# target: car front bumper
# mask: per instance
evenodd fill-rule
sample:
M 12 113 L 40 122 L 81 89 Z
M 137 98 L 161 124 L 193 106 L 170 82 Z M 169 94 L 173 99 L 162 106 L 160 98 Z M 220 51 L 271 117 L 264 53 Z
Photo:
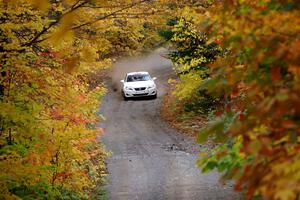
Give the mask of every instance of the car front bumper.
M 157 94 L 157 90 L 154 88 L 152 89 L 148 89 L 140 91 L 130 90 L 123 90 L 123 95 L 126 97 L 138 97 L 149 96 L 153 96 Z

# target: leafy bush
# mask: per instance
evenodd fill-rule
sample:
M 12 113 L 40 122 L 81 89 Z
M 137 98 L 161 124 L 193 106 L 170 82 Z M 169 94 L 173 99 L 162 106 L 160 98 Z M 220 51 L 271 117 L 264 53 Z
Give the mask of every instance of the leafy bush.
M 219 103 L 219 97 L 211 95 L 206 91 L 208 90 L 202 88 L 203 82 L 209 78 L 209 69 L 208 65 L 219 57 L 223 57 L 227 51 L 222 49 L 221 47 L 214 42 L 209 41 L 206 33 L 202 32 L 203 33 L 198 32 L 192 21 L 188 21 L 183 18 L 177 20 L 177 22 L 173 24 L 172 35 L 172 39 L 171 39 L 174 49 L 169 55 L 174 64 L 174 68 L 178 75 L 180 82 L 176 85 L 176 89 L 173 93 L 183 105 L 184 112 L 192 112 L 196 114 L 206 114 L 216 108 Z

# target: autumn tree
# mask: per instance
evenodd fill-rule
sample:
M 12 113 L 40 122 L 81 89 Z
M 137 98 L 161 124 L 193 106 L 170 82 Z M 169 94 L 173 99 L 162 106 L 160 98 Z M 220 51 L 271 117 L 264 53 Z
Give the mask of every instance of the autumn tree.
M 169 57 L 174 64 L 174 68 L 179 78 L 179 80 L 172 94 L 179 100 L 172 105 L 172 107 L 183 105 L 182 109 L 187 112 L 198 113 L 206 113 L 216 107 L 220 98 L 219 96 L 213 96 L 208 94 L 205 88 L 202 88 L 203 82 L 209 79 L 210 75 L 209 68 L 209 64 L 215 61 L 219 57 L 223 57 L 228 52 L 223 49 L 214 41 L 210 40 L 206 32 L 197 30 L 196 25 L 193 20 L 187 20 L 184 18 L 178 18 L 173 20 L 173 23 L 169 23 L 171 27 L 171 34 L 172 36 L 170 40 L 173 50 L 169 53 Z
M 214 151 L 201 154 L 198 165 L 204 170 L 218 169 L 224 173 L 224 178 L 237 180 L 235 190 L 246 190 L 247 199 L 257 196 L 263 199 L 298 199 L 300 190 L 299 185 L 299 126 L 300 101 L 299 66 L 299 25 L 299 1 L 244 1 L 211 1 L 212 5 L 204 11 L 196 12 L 190 14 L 197 22 L 199 31 L 206 30 L 210 39 L 219 43 L 222 47 L 230 50 L 230 54 L 224 58 L 219 58 L 209 66 L 210 78 L 198 86 L 205 89 L 212 95 L 227 95 L 226 106 L 214 112 L 214 118 L 210 115 L 208 124 L 199 132 L 199 139 L 202 143 L 209 137 L 220 144 Z
M 101 190 L 106 172 L 104 161 L 107 154 L 95 137 L 103 132 L 97 125 L 100 119 L 98 112 L 100 99 L 105 92 L 104 84 L 96 85 L 89 78 L 99 70 L 109 67 L 113 57 L 127 53 L 133 53 L 154 45 L 160 39 L 156 35 L 156 26 L 162 18 L 153 15 L 160 12 L 155 2 L 144 0 L 134 2 L 125 0 L 115 1 L 68 0 L 58 1 L 34 0 L 6 1 L 2 0 L 0 6 L 0 39 L 1 43 L 0 52 L 1 61 L 0 94 L 0 167 L 1 171 L 0 180 L 0 197 L 6 199 L 16 199 L 20 198 L 35 199 L 89 199 L 93 197 L 99 199 L 103 194 Z

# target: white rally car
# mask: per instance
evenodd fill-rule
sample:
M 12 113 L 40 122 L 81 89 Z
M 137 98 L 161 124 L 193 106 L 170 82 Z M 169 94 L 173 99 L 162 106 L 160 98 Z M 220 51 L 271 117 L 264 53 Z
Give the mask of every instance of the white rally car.
M 148 72 L 140 71 L 142 72 L 133 72 L 127 73 L 124 80 L 121 80 L 121 83 L 123 83 L 122 90 L 122 94 L 125 100 L 132 97 L 144 97 L 149 96 L 155 98 L 157 97 L 157 92 L 156 85 L 154 81 L 155 79 L 156 81 L 156 77 L 151 78 L 151 77 Z

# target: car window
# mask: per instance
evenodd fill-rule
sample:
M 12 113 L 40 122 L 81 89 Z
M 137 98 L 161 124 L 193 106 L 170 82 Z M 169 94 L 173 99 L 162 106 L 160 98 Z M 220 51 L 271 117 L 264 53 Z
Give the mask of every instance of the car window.
M 151 79 L 150 75 L 146 74 L 136 74 L 132 75 L 128 75 L 127 77 L 127 80 L 125 81 L 129 82 L 144 81 L 152 80 Z

